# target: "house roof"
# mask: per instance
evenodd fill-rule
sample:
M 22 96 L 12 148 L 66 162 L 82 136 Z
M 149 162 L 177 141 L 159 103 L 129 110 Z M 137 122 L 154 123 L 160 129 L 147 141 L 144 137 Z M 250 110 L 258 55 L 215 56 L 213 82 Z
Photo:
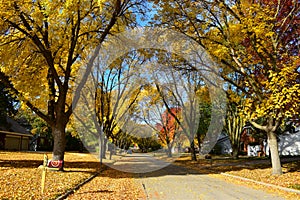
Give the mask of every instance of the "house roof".
M 23 136 L 32 137 L 33 135 L 16 121 L 14 119 L 7 117 L 6 119 L 9 126 L 9 128 L 1 126 L 0 127 L 0 133 L 8 134 L 18 136 Z
M 8 131 L 1 131 L 0 129 L 0 134 L 3 133 L 7 135 L 19 136 L 32 137 L 33 137 L 33 135 L 28 133 L 20 133 Z

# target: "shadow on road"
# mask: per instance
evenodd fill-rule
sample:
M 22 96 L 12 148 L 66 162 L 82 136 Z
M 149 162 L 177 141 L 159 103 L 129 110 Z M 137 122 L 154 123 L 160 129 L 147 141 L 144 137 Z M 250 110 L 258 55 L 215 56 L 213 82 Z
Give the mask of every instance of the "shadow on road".
M 203 159 L 197 161 L 183 160 L 176 160 L 175 162 L 171 162 L 167 164 L 163 161 L 161 161 L 164 165 L 160 167 L 160 161 L 155 161 L 147 156 L 135 155 L 131 155 L 123 159 L 119 160 L 113 165 L 107 165 L 110 167 L 122 171 L 127 174 L 131 174 L 135 177 L 156 177 L 172 175 L 190 175 L 213 174 L 217 174 L 230 171 L 239 171 L 245 169 L 250 169 L 248 170 L 271 168 L 271 161 L 267 158 L 240 159 L 236 160 L 228 159 L 216 159 L 212 161 Z M 289 172 L 300 171 L 300 157 L 293 157 L 291 158 L 281 158 L 282 164 L 287 163 L 293 162 L 287 170 Z M 150 169 L 142 171 L 146 167 Z M 130 173 L 132 171 L 135 173 Z
M 176 164 L 171 164 L 161 169 L 151 172 L 145 173 L 141 173 L 137 174 L 137 177 L 156 177 L 172 175 L 195 175 L 206 174 L 200 171 L 191 169 L 182 166 L 174 165 Z

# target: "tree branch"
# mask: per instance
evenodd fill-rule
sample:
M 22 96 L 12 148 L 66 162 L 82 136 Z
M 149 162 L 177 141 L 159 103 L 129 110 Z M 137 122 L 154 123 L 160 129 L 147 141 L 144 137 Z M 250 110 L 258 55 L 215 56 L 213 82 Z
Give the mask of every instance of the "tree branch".
M 40 117 L 44 120 L 51 126 L 54 123 L 50 120 L 49 116 L 46 115 L 42 112 L 29 101 L 24 98 L 23 97 L 21 93 L 16 89 L 15 88 L 7 76 L 1 71 L 0 72 L 0 78 L 1 82 L 5 85 L 5 87 L 9 88 L 9 89 L 12 94 L 22 98 L 22 101 L 34 112 Z
M 265 126 L 260 125 L 257 123 L 251 120 L 249 121 L 255 128 L 265 131 L 267 131 L 267 127 Z

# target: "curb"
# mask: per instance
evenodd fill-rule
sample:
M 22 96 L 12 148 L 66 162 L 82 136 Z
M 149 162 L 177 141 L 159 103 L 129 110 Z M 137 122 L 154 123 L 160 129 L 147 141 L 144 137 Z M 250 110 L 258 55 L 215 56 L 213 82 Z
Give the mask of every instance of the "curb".
M 221 175 L 234 178 L 243 180 L 255 183 L 257 184 L 266 186 L 275 188 L 289 192 L 294 193 L 300 194 L 300 190 L 297 190 L 289 188 L 279 186 L 272 184 L 262 182 L 246 178 L 238 176 L 225 173 L 220 173 Z

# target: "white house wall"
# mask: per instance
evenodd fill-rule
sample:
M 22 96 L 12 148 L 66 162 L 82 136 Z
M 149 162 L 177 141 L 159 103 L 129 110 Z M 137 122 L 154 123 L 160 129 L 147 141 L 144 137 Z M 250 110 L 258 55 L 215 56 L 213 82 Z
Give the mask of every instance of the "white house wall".
M 296 128 L 298 128 L 296 133 L 290 134 L 291 133 L 280 135 L 279 134 L 279 138 L 278 147 L 279 155 L 286 156 L 295 156 L 300 155 L 300 132 L 299 127 Z M 267 143 L 266 148 L 266 153 L 269 157 L 269 147 Z

